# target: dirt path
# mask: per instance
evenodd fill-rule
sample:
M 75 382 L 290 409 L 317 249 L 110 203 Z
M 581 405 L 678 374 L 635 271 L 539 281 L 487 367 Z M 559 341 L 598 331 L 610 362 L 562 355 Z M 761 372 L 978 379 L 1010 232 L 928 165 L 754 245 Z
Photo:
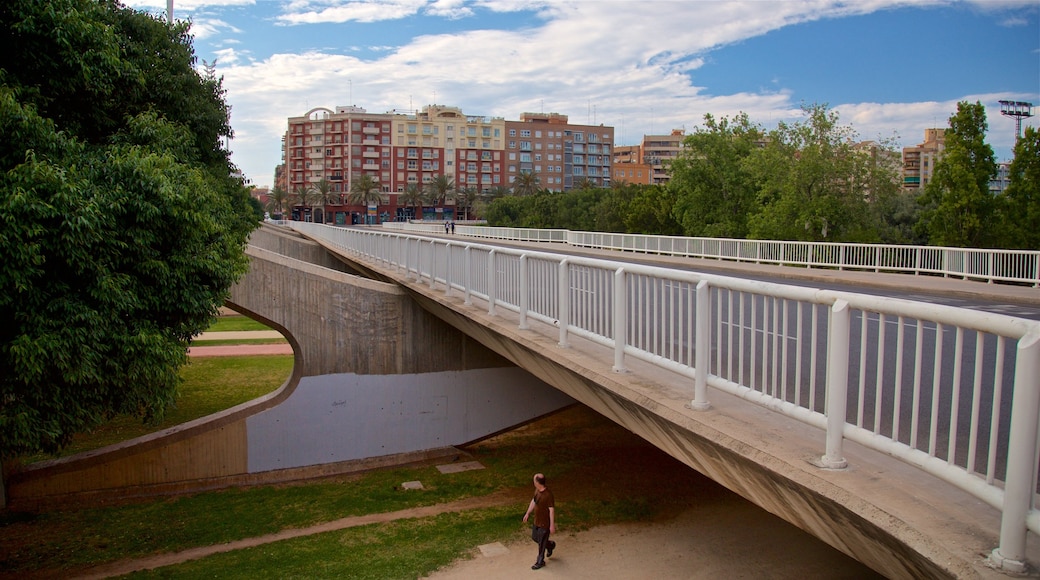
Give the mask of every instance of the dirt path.
M 348 517 L 305 528 L 288 529 L 272 534 L 222 544 L 200 547 L 173 553 L 160 554 L 143 558 L 116 562 L 95 567 L 70 577 L 79 580 L 91 580 L 108 578 L 145 570 L 149 570 L 199 559 L 215 554 L 234 551 L 279 541 L 371 524 L 403 519 L 428 517 L 445 513 L 520 503 L 524 494 L 519 490 L 507 490 L 484 496 L 464 499 L 452 502 L 390 512 Z

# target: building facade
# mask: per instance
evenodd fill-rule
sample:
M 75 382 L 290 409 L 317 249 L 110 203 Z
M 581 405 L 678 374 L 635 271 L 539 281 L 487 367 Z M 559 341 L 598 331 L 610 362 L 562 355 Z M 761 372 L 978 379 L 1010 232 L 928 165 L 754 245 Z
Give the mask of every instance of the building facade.
M 912 191 L 920 190 L 929 182 L 934 171 L 935 165 L 944 148 L 944 140 L 945 130 L 933 128 L 925 130 L 924 142 L 912 147 L 905 147 L 902 151 L 902 180 L 903 188 Z
M 555 113 L 522 113 L 519 121 L 506 121 L 505 170 L 506 186 L 510 188 L 520 173 L 532 173 L 537 176 L 541 188 L 560 192 L 578 188 L 585 184 L 597 187 L 609 187 L 612 176 L 611 170 L 614 128 L 601 125 L 578 125 L 570 124 L 566 115 Z
M 282 142 L 283 163 L 276 171 L 276 183 L 291 194 L 325 188 L 331 193 L 325 199 L 294 208 L 294 219 L 317 219 L 337 223 L 377 223 L 388 220 L 456 218 L 455 201 L 451 197 L 418 211 L 402 203 L 402 195 L 411 187 L 420 189 L 445 176 L 455 191 L 470 190 L 483 195 L 499 187 L 510 188 L 521 171 L 536 173 L 542 188 L 562 192 L 586 182 L 598 187 L 610 186 L 614 128 L 568 124 L 566 115 L 524 113 L 519 121 L 508 121 L 503 118 L 466 115 L 458 108 L 432 104 L 413 113 L 370 113 L 360 107 L 315 108 L 298 117 L 290 117 Z M 365 174 L 378 184 L 384 198 L 381 203 L 366 208 L 350 205 L 347 198 L 353 182 Z

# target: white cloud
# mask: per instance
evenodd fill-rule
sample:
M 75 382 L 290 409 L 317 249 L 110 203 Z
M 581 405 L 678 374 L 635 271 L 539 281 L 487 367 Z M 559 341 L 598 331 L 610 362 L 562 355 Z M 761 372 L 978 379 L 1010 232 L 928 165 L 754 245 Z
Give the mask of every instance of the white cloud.
M 279 21 L 285 25 L 315 22 L 373 22 L 422 14 L 446 18 L 466 17 L 476 8 L 499 12 L 534 11 L 542 20 L 540 25 L 518 30 L 492 29 L 418 36 L 400 47 L 380 47 L 380 54 L 359 59 L 357 49 L 276 54 L 254 61 L 249 53 L 223 48 L 218 70 L 228 91 L 236 137 L 232 145 L 235 161 L 256 183 L 269 184 L 280 155 L 280 140 L 289 116 L 301 115 L 313 107 L 357 104 L 375 112 L 416 109 L 433 102 L 462 107 L 465 113 L 518 118 L 523 111 L 569 113 L 571 122 L 613 125 L 619 145 L 637 143 L 644 134 L 659 134 L 682 128 L 690 132 L 708 112 L 718 117 L 744 112 L 754 121 L 766 126 L 800 117 L 801 111 L 782 79 L 758 92 L 718 95 L 692 82 L 689 72 L 700 67 L 711 50 L 796 23 L 859 14 L 906 5 L 905 0 L 768 2 L 683 2 L 652 0 L 646 2 L 485 0 L 387 1 L 298 0 L 282 5 Z M 836 106 L 843 124 L 851 124 L 863 139 L 890 137 L 897 128 L 902 145 L 920 142 L 925 128 L 944 125 L 956 108 L 956 101 L 930 103 L 853 103 Z M 1013 140 L 1013 127 L 1003 131 L 999 111 L 988 111 L 994 146 Z M 997 96 L 957 98 L 982 101 L 992 108 Z
M 254 5 L 257 0 L 174 0 L 174 15 L 179 18 L 179 11 L 193 11 L 205 8 L 212 8 L 234 6 L 245 6 Z M 137 9 L 153 11 L 165 11 L 167 8 L 167 0 L 122 0 L 122 3 L 129 7 Z
M 197 18 L 193 18 L 190 30 L 196 40 L 202 40 L 220 35 L 228 32 L 233 33 L 241 33 L 242 31 L 236 27 L 220 19 L 201 17 Z
M 426 0 L 304 0 L 287 5 L 283 14 L 278 17 L 279 22 L 290 25 L 321 23 L 338 23 L 349 22 L 370 23 L 387 20 L 399 19 L 417 14 L 427 4 Z

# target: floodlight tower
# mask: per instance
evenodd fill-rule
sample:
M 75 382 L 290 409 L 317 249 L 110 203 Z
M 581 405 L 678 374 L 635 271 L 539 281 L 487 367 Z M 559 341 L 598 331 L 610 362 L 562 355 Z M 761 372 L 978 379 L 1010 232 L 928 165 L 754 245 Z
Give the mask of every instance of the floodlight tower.
M 1021 134 L 1021 129 L 1022 119 L 1033 116 L 1032 109 L 1032 103 L 1026 102 L 1001 100 L 999 103 L 1001 107 L 1000 111 L 1002 115 L 1015 118 L 1016 126 L 1016 144 Z

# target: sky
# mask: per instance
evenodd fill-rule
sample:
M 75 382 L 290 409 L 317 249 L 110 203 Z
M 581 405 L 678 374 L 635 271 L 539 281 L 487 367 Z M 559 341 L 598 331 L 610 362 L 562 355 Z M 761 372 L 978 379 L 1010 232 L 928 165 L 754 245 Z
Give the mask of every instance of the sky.
M 825 104 L 862 140 L 889 140 L 899 147 L 921 143 L 926 128 L 946 127 L 959 102 L 981 102 L 987 108 L 988 140 L 999 161 L 1011 161 L 1016 122 L 1000 114 L 999 100 L 1026 101 L 1040 106 L 1040 0 L 366 0 L 174 0 L 174 18 L 191 22 L 198 67 L 214 63 L 231 107 L 232 160 L 255 186 L 271 186 L 288 118 L 305 114 L 313 108 L 355 105 L 374 113 L 414 111 L 430 104 L 460 107 L 465 114 L 518 120 L 524 111 L 568 114 L 571 123 L 614 126 L 616 145 L 637 145 L 644 135 L 697 130 L 707 113 L 719 119 L 743 113 L 766 130 L 802 119 L 803 106 Z M 125 5 L 166 17 L 167 0 L 123 0 Z M 1037 127 L 1040 107 L 1022 124 Z

